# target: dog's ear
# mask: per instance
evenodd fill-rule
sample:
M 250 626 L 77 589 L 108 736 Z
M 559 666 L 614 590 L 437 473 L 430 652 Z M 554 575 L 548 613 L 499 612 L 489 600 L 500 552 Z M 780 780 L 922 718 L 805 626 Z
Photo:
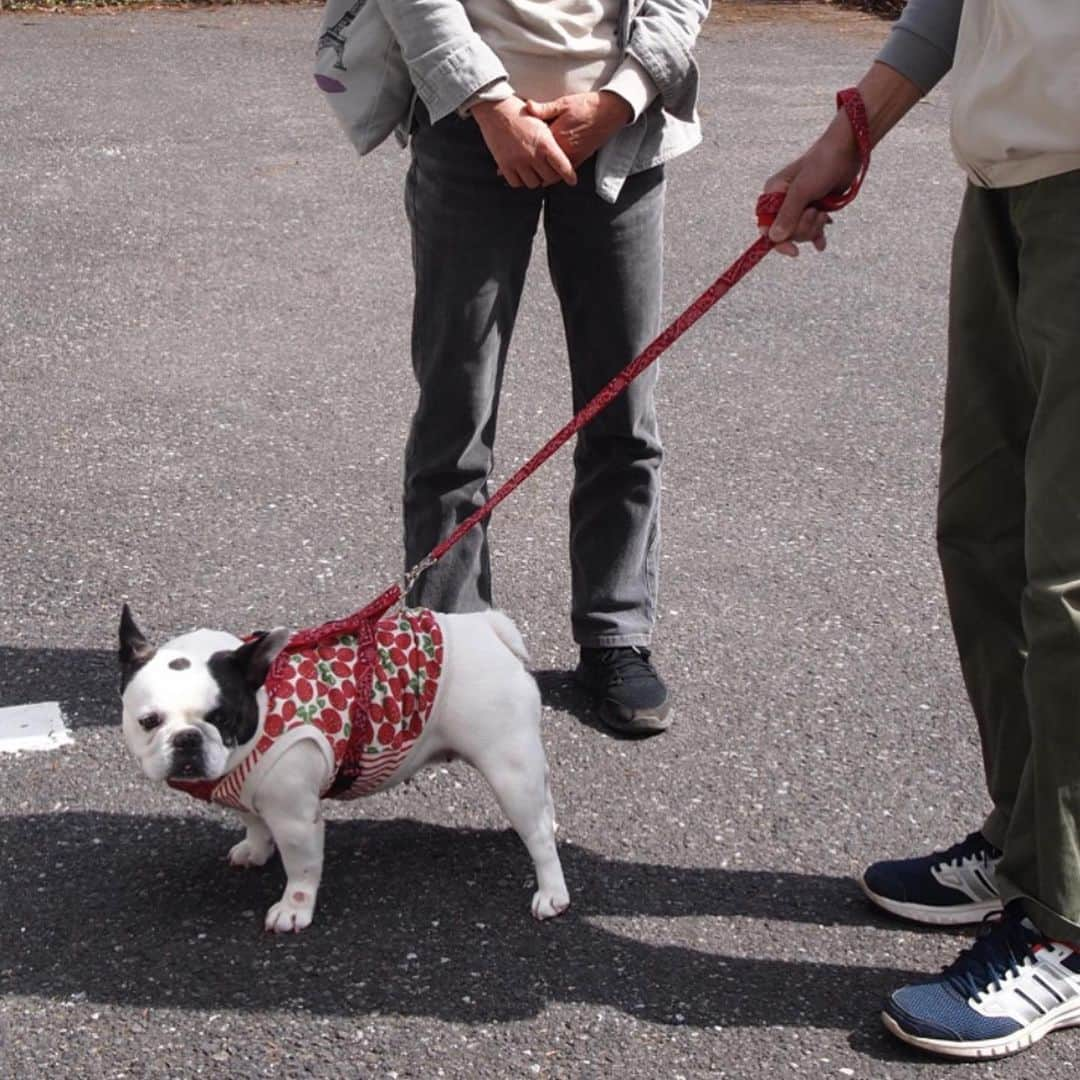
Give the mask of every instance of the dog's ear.
M 122 688 L 126 686 L 137 670 L 153 657 L 155 650 L 147 641 L 135 622 L 127 602 L 122 609 L 119 630 L 119 640 L 118 659 L 121 671 Z
M 247 686 L 252 690 L 258 690 L 264 683 L 272 663 L 291 635 L 286 628 L 279 627 L 269 631 L 260 631 L 232 653 L 231 662 L 241 673 Z

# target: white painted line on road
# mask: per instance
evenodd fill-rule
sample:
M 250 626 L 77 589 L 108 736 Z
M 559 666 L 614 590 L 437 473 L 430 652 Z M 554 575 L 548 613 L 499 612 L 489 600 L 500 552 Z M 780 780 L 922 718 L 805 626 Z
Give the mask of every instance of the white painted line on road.
M 52 750 L 74 741 L 66 725 L 58 702 L 45 702 L 0 708 L 0 753 L 12 753 L 24 751 Z

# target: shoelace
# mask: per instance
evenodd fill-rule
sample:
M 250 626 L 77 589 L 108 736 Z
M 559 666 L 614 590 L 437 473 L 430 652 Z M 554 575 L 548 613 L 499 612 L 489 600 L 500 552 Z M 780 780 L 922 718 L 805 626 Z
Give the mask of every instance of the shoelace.
M 963 997 L 981 1000 L 988 988 L 1001 989 L 1001 981 L 1011 973 L 1018 974 L 1021 966 L 1030 962 L 1035 935 L 1023 926 L 1020 919 L 1012 914 L 989 916 L 980 930 L 974 944 L 962 952 L 956 960 L 942 971 L 947 980 Z
M 656 673 L 650 662 L 651 651 L 643 646 L 612 648 L 596 652 L 595 662 L 611 669 L 617 679 L 623 682 L 641 678 L 656 679 Z

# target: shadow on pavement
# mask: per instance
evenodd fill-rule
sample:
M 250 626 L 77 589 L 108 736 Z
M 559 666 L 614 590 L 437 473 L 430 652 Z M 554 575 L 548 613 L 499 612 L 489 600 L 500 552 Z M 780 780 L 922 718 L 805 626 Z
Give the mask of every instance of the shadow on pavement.
M 92 727 L 118 725 L 120 720 L 119 679 L 114 651 L 101 649 L 30 649 L 0 645 L 0 707 L 46 700 L 58 700 L 66 717 L 73 727 Z M 614 738 L 634 738 L 613 733 L 601 722 L 590 695 L 574 682 L 572 670 L 540 670 L 534 672 L 545 705 L 567 713 L 583 724 Z
M 601 719 L 593 696 L 576 682 L 573 669 L 542 669 L 531 672 L 538 683 L 543 705 L 571 715 L 582 724 L 616 740 L 637 742 L 654 737 L 656 733 L 634 734 L 611 730 Z
M 543 705 L 568 714 L 583 724 L 613 738 L 625 738 L 609 730 L 602 722 L 596 709 L 591 695 L 575 682 L 573 670 L 547 669 L 532 671 L 539 688 Z
M 872 1029 L 881 995 L 917 973 L 840 961 L 727 956 L 686 946 L 645 942 L 642 927 L 604 924 L 604 918 L 750 916 L 815 924 L 873 922 L 844 878 L 739 870 L 686 868 L 609 860 L 571 843 L 561 848 L 574 905 L 563 918 L 539 925 L 529 917 L 528 860 L 513 832 L 454 830 L 410 821 L 332 821 L 328 827 L 326 867 L 315 924 L 301 935 L 276 939 L 261 932 L 262 915 L 284 885 L 277 859 L 260 871 L 232 871 L 223 856 L 240 832 L 208 816 L 158 817 L 89 812 L 0 818 L 0 879 L 17 886 L 6 890 L 0 984 L 9 993 L 152 1007 L 303 1010 L 318 1015 L 353 1015 L 379 1011 L 472 1023 L 521 1020 L 539 1015 L 550 1002 L 608 1005 L 636 1017 L 666 1024 Z M 716 926 L 709 935 L 721 945 L 724 928 Z
M 119 679 L 115 651 L 100 649 L 69 649 L 57 648 L 35 649 L 0 646 L 0 707 L 48 700 L 59 701 L 66 718 L 73 727 L 107 726 L 120 723 Z

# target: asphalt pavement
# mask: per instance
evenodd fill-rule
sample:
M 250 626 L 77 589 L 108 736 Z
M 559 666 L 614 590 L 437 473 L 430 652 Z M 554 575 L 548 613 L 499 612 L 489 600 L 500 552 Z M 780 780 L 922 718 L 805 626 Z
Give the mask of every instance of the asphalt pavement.
M 935 463 L 942 391 L 948 245 L 963 185 L 947 149 L 947 86 L 934 91 L 878 151 L 864 195 L 838 216 L 827 255 L 768 259 L 664 359 L 659 394 L 666 447 L 662 600 L 654 656 L 678 699 L 673 730 L 645 743 L 610 738 L 571 683 L 565 512 L 571 459 L 564 451 L 497 511 L 492 531 L 498 603 L 521 625 L 545 698 L 545 728 L 572 910 L 541 926 L 528 917 L 530 862 L 477 775 L 452 765 L 363 804 L 331 805 L 324 882 L 314 926 L 294 938 L 264 936 L 261 915 L 281 887 L 280 864 L 242 874 L 223 863 L 238 823 L 141 778 L 122 747 L 112 648 L 122 600 L 156 640 L 199 624 L 242 631 L 273 624 L 311 625 L 369 601 L 399 573 L 401 452 L 414 394 L 407 353 L 412 285 L 401 189 L 407 156 L 391 144 L 359 162 L 309 78 L 317 8 L 245 6 L 68 16 L 0 14 L 0 706 L 59 700 L 75 741 L 57 751 L 0 756 L 0 1076 L 27 1077 L 943 1077 L 956 1071 L 906 1050 L 883 1033 L 876 1013 L 884 993 L 951 960 L 967 935 L 902 926 L 872 912 L 851 879 L 868 860 L 949 844 L 979 824 L 986 807 L 977 742 L 954 656 L 933 544 Z M 765 177 L 805 146 L 831 113 L 833 92 L 857 79 L 888 25 L 865 16 L 810 8 L 722 6 L 700 39 L 705 144 L 669 168 L 665 309 L 674 316 L 754 237 L 752 205 Z M 526 458 L 569 414 L 560 322 L 538 242 L 500 412 L 499 475 Z M 973 1078 L 1072 1077 L 1080 1038 L 1064 1032 L 1013 1061 L 961 1067 Z

